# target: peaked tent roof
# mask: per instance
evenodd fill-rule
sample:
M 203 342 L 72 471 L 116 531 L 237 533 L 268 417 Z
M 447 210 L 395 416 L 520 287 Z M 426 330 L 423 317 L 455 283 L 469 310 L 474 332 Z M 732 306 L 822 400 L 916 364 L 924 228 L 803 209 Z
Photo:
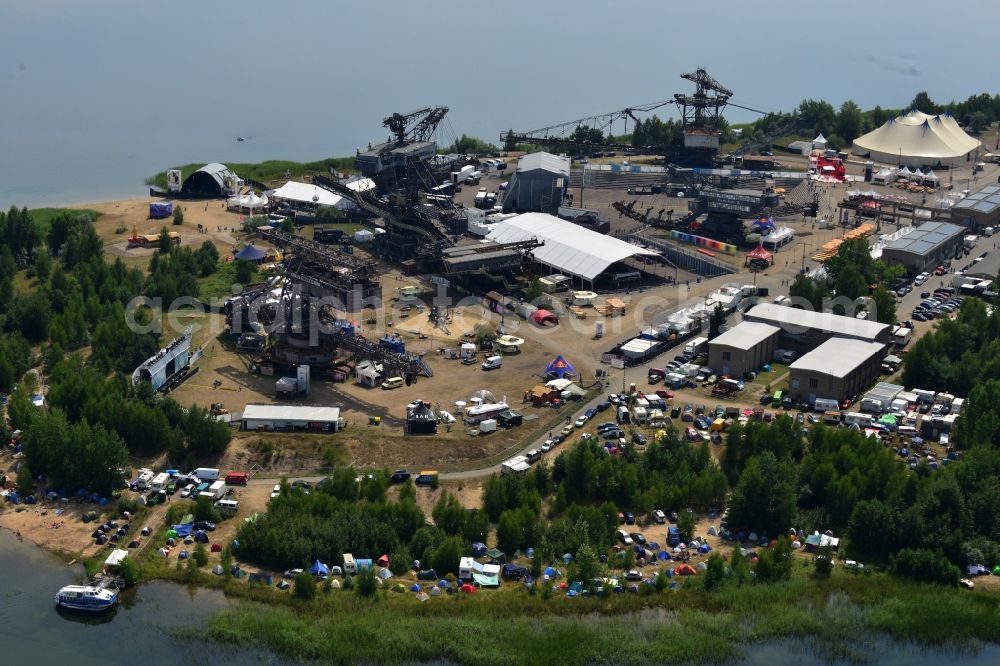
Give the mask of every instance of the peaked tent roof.
M 516 168 L 516 172 L 520 173 L 539 169 L 559 174 L 565 176 L 569 176 L 570 168 L 570 160 L 547 152 L 538 152 L 525 155 L 518 160 Z
M 638 247 L 620 239 L 598 233 L 575 224 L 544 213 L 523 213 L 499 223 L 487 234 L 487 239 L 501 243 L 518 242 L 534 238 L 543 241 L 543 245 L 532 250 L 532 255 L 536 261 L 564 272 L 592 281 L 614 263 L 639 255 L 655 257 L 659 256 L 656 252 Z
M 765 249 L 762 244 L 759 244 L 757 248 L 748 253 L 747 256 L 752 259 L 758 259 L 767 260 L 771 258 L 773 254 Z
M 252 244 L 246 246 L 233 256 L 238 260 L 257 261 L 262 260 L 266 254 L 264 251 Z
M 964 132 L 950 115 L 931 116 L 913 109 L 909 114 L 890 119 L 880 127 L 856 139 L 853 145 L 853 152 L 857 154 L 870 152 L 873 158 L 889 161 L 896 159 L 912 162 L 916 161 L 931 162 L 953 160 L 966 155 L 979 146 L 980 142 Z
M 556 357 L 546 366 L 545 373 L 553 373 L 561 378 L 568 374 L 576 376 L 577 372 L 573 366 L 560 354 Z

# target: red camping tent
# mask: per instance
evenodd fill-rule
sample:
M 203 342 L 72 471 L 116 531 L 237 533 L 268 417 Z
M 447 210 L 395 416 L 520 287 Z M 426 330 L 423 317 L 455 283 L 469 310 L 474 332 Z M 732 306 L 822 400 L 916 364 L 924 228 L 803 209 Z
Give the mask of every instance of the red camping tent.
M 674 569 L 674 575 L 696 575 L 696 571 L 693 567 L 688 564 L 682 564 Z
M 389 567 L 389 559 L 388 555 L 384 554 L 377 560 L 377 564 L 382 567 Z
M 459 588 L 461 592 L 469 594 L 475 594 L 476 589 L 473 585 L 466 583 Z
M 558 317 L 553 313 L 547 310 L 542 309 L 538 309 L 531 314 L 531 319 L 535 324 L 540 326 L 557 325 L 558 323 Z

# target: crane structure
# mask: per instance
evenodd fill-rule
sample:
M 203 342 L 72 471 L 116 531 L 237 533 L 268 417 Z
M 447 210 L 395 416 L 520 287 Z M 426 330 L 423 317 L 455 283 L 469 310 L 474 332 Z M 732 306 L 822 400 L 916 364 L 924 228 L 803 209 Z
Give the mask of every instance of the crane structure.
M 426 107 L 404 114 L 395 112 L 390 116 L 383 119 L 383 126 L 389 129 L 395 138 L 396 146 L 411 142 L 429 142 L 438 125 L 449 111 L 448 107 L 440 106 L 438 107 Z
M 505 145 L 528 144 L 574 149 L 587 155 L 602 149 L 635 151 L 643 153 L 664 155 L 666 162 L 685 165 L 712 164 L 718 150 L 722 111 L 727 105 L 762 114 L 767 112 L 731 102 L 732 92 L 710 76 L 703 67 L 681 77 L 696 84 L 694 95 L 676 94 L 670 99 L 632 106 L 619 110 L 578 119 L 525 132 L 508 131 L 499 137 Z M 628 119 L 639 122 L 637 114 L 650 112 L 674 104 L 680 110 L 682 122 L 682 138 L 680 143 L 643 145 L 607 142 L 602 139 L 617 120 L 625 120 L 625 134 L 628 134 Z M 576 133 L 577 128 L 586 128 L 597 131 Z
M 449 110 L 447 106 L 423 107 L 408 113 L 395 113 L 383 119 L 382 125 L 392 133 L 387 141 L 369 147 L 366 151 L 358 151 L 355 159 L 355 168 L 363 175 L 375 181 L 382 195 L 404 190 L 410 198 L 415 198 L 418 191 L 432 189 L 445 171 L 437 174 L 430 164 L 437 152 L 437 145 L 433 138 L 435 131 Z

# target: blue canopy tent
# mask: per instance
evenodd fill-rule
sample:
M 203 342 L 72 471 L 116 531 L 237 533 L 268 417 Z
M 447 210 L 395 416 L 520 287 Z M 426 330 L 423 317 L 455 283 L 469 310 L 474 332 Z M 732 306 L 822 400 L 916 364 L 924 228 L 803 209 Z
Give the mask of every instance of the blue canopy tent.
M 259 262 L 263 260 L 266 254 L 264 251 L 252 244 L 246 246 L 234 255 L 234 259 L 255 262 Z
M 546 375 L 552 374 L 559 378 L 563 378 L 566 375 L 576 376 L 577 372 L 573 366 L 560 354 L 555 357 L 547 366 L 545 370 Z
M 317 559 L 309 569 L 309 573 L 315 576 L 325 576 L 329 575 L 329 567 Z
M 482 557 L 486 556 L 488 551 L 487 547 L 484 543 L 480 542 L 474 542 L 471 546 L 472 557 Z
M 183 538 L 188 536 L 192 534 L 193 528 L 193 523 L 187 523 L 183 524 L 172 525 L 172 529 L 177 533 L 177 536 Z

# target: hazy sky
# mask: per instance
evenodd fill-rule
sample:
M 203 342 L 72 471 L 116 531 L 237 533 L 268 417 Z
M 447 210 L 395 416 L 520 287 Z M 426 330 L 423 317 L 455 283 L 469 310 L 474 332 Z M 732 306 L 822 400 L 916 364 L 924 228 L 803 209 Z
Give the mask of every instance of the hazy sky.
M 464 132 L 496 141 L 505 128 L 529 129 L 662 99 L 691 89 L 678 75 L 702 66 L 735 93 L 732 101 L 766 110 L 791 109 L 803 98 L 854 99 L 863 107 L 906 105 L 920 89 L 941 102 L 995 89 L 1000 5 L 983 0 L 957 0 L 926 10 L 917 3 L 804 3 L 793 0 L 692 2 L 418 2 L 395 0 L 341 3 L 327 0 L 221 2 L 117 0 L 6 0 L 0 12 L 0 207 L 15 203 L 141 194 L 143 177 L 172 164 L 211 160 L 252 161 L 268 158 L 312 159 L 349 152 L 385 135 L 380 119 L 389 113 L 440 103 L 452 107 L 441 137 L 445 142 Z M 730 121 L 750 121 L 755 115 L 731 108 Z

